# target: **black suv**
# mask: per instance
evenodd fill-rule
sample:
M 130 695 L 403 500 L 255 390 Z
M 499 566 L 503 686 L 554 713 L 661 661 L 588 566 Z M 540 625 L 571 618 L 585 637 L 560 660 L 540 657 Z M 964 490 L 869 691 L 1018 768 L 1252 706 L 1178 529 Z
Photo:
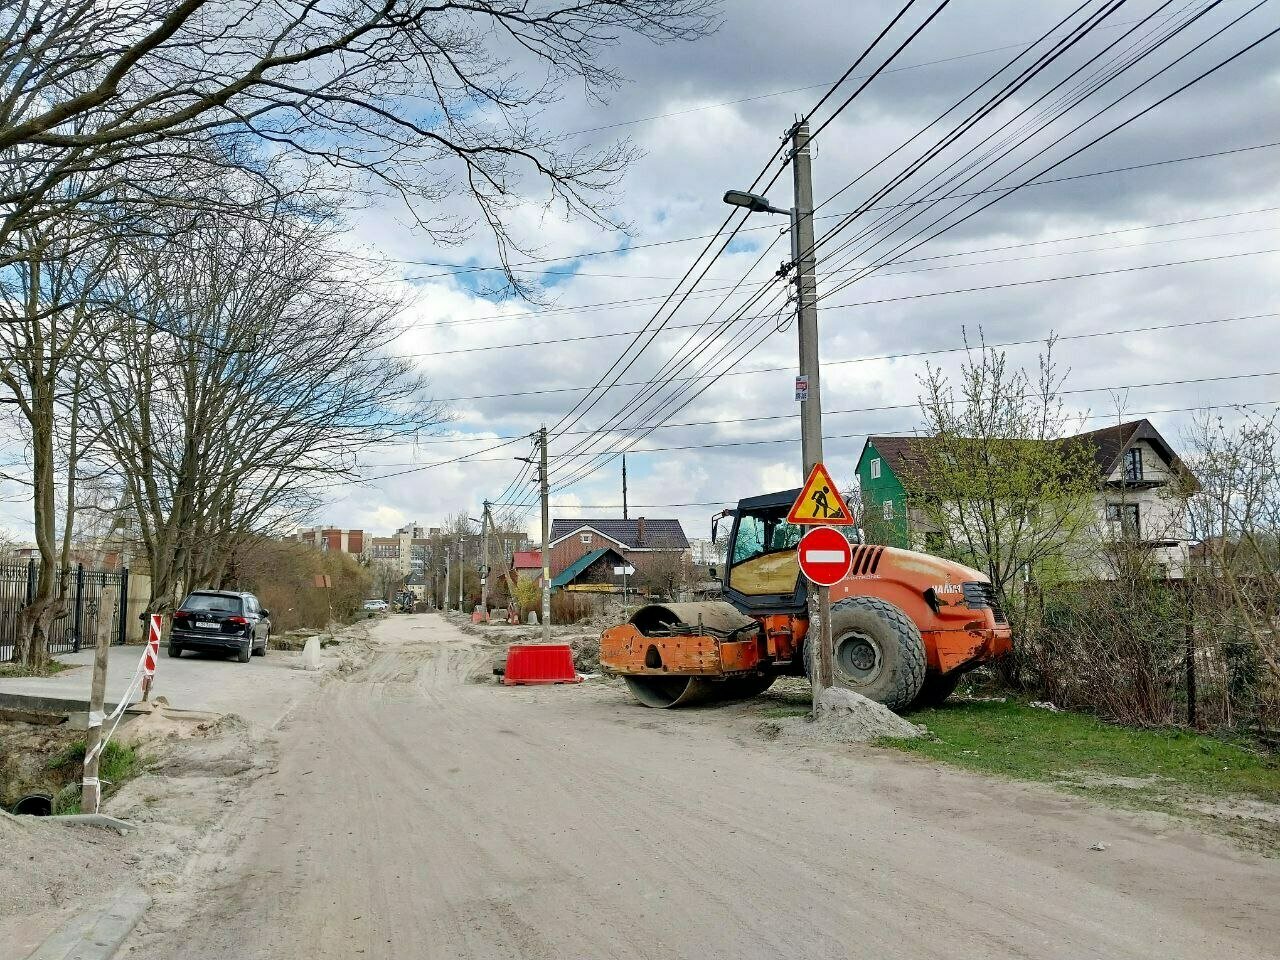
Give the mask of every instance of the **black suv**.
M 256 597 L 248 593 L 216 591 L 197 591 L 188 595 L 174 615 L 168 647 L 169 657 L 179 657 L 187 648 L 237 653 L 240 663 L 248 662 L 251 655 L 265 656 L 271 625 L 268 611 L 260 606 Z

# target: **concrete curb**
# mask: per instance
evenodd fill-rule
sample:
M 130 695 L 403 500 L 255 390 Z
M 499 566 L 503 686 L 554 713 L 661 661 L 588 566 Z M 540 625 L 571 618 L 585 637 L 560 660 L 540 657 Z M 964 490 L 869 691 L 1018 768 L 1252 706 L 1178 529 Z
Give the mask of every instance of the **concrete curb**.
M 139 886 L 121 887 L 106 907 L 88 911 L 71 919 L 28 956 L 27 960 L 110 960 L 141 919 L 151 902 L 150 896 Z

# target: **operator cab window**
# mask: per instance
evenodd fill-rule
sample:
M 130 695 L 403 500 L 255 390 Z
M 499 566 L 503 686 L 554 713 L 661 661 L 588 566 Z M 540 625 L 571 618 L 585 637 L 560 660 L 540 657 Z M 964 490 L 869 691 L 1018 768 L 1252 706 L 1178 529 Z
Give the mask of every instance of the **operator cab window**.
M 803 534 L 803 530 L 799 527 L 788 523 L 782 518 L 764 518 L 748 514 L 741 517 L 734 547 L 733 562 L 736 565 L 765 554 L 786 550 L 794 550 Z

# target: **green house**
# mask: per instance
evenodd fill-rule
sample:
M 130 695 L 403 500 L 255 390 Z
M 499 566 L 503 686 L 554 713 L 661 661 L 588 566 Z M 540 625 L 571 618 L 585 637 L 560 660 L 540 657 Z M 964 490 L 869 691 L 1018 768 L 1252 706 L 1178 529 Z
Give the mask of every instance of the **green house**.
M 902 462 L 910 437 L 870 436 L 866 441 L 858 460 L 856 469 L 861 495 L 863 514 L 861 525 L 868 541 L 904 548 L 910 547 L 908 523 L 907 496 L 902 481 L 893 466 Z

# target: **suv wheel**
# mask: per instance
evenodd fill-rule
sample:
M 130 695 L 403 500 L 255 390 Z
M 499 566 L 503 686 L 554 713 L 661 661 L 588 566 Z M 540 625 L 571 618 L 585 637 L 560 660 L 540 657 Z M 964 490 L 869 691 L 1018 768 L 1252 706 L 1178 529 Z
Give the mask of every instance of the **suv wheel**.
M 260 656 L 265 657 L 270 639 L 269 629 L 263 639 L 261 646 L 257 648 L 254 648 L 252 652 L 254 656 Z
M 252 638 L 247 638 L 241 645 L 238 652 L 238 662 L 243 663 L 249 662 L 252 648 Z

